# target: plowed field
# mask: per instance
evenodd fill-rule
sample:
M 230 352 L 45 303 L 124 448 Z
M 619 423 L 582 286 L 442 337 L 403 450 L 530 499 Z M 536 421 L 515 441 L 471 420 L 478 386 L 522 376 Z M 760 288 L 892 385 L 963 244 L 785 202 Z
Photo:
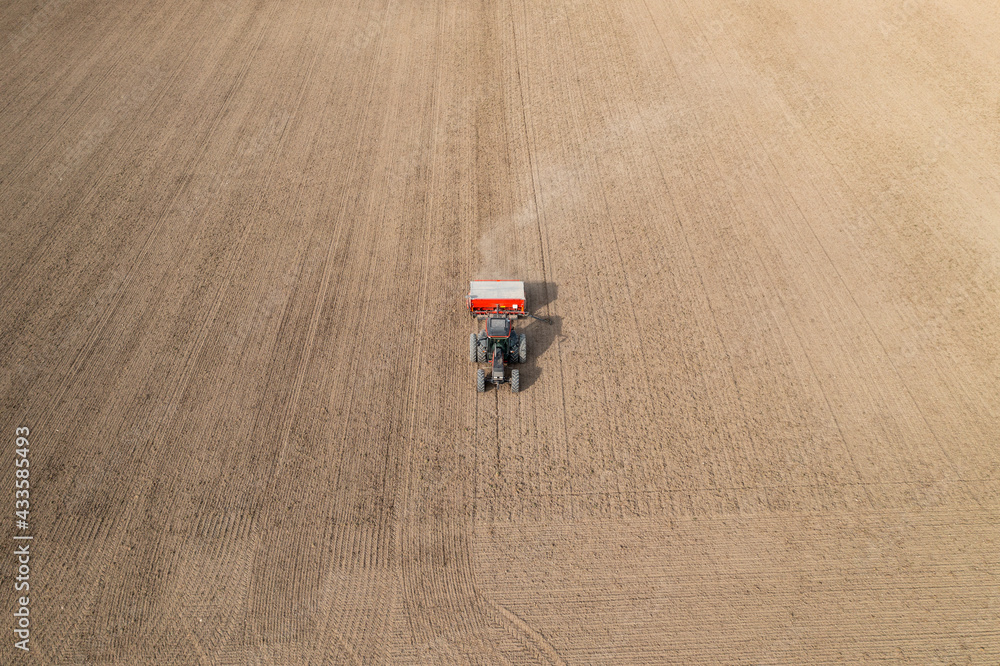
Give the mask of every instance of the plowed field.
M 1000 11 L 995 3 L 966 0 L 787 0 L 205 1 L 11 0 L 0 14 L 0 409 L 5 549 L 0 564 L 3 663 L 89 664 L 1000 663 Z M 473 278 L 524 279 L 530 308 L 553 321 L 519 323 L 530 344 L 519 395 L 502 386 L 476 393 L 464 296 Z M 16 536 L 31 534 L 29 655 L 14 648 Z M 30 520 L 14 527 L 16 427 L 30 428 Z

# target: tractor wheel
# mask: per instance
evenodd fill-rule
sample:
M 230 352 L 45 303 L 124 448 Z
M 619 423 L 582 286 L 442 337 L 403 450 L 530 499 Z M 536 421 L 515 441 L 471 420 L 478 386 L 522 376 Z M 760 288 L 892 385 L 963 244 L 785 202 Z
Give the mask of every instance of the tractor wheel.
M 477 350 L 477 359 L 479 363 L 485 363 L 487 359 L 486 360 L 487 350 L 487 344 L 485 340 L 480 340 Z
M 526 363 L 527 359 L 527 344 L 526 337 L 523 333 L 520 337 L 520 341 L 518 353 L 520 363 Z
M 477 353 L 478 341 L 477 337 L 475 333 L 470 333 L 469 342 L 469 356 L 470 362 L 476 362 L 477 358 Z
M 485 391 L 485 372 L 482 368 L 477 371 L 477 392 L 481 393 Z
M 510 382 L 512 391 L 514 394 L 519 393 L 520 388 L 519 371 L 518 369 L 513 369 L 511 372 L 511 378 Z

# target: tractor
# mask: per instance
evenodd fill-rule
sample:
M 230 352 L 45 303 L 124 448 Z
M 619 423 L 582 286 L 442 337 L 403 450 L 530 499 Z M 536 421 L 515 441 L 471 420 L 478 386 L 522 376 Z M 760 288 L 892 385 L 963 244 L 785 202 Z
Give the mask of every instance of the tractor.
M 530 317 L 544 321 L 548 321 L 525 311 L 524 282 L 509 280 L 471 281 L 467 304 L 469 311 L 475 319 L 485 321 L 485 326 L 469 336 L 469 361 L 475 363 L 490 363 L 489 374 L 483 369 L 477 369 L 476 387 L 478 392 L 484 392 L 487 382 L 494 384 L 509 382 L 513 393 L 520 392 L 520 372 L 516 368 L 511 370 L 509 381 L 506 374 L 506 363 L 525 363 L 527 359 L 527 340 L 524 334 L 513 331 L 513 321 L 519 318 Z

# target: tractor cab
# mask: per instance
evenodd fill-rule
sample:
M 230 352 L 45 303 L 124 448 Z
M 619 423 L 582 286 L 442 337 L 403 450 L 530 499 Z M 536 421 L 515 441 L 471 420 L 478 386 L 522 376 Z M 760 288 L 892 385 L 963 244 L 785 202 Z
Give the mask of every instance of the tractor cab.
M 487 320 L 486 329 L 487 337 L 494 339 L 505 339 L 510 337 L 511 331 L 511 320 L 506 316 L 490 316 Z

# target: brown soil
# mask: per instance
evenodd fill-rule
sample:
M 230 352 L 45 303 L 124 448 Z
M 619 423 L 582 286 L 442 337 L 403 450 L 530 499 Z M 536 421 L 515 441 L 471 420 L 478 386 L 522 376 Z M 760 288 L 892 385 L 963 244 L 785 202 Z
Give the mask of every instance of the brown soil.
M 997 663 L 1000 659 L 1000 18 L 995 4 L 958 0 L 798 3 L 775 0 L 560 0 L 312 2 L 14 0 L 0 16 L 0 298 L 0 418 L 10 449 L 17 425 L 31 427 L 31 656 L 37 663 L 260 664 L 327 663 Z M 465 341 L 474 324 L 462 309 L 468 279 L 523 278 L 531 307 L 554 321 L 523 324 L 531 346 L 519 396 L 505 386 L 477 395 Z M 5 661 L 25 658 L 12 647 L 13 556 L 0 566 Z M 13 506 L 14 454 L 8 449 L 2 483 Z

